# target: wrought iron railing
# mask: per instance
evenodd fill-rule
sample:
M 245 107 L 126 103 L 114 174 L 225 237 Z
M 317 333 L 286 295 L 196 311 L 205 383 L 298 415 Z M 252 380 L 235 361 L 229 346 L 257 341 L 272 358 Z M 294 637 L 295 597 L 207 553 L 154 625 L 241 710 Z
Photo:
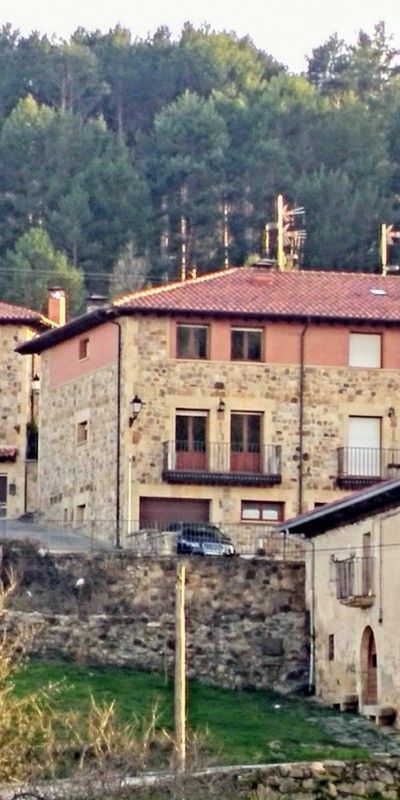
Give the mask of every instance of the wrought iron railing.
M 374 557 L 369 556 L 360 557 L 352 556 L 345 559 L 335 561 L 336 577 L 336 595 L 339 600 L 346 601 L 357 600 L 357 598 L 372 598 L 374 594 Z
M 338 478 L 360 478 L 374 480 L 384 480 L 400 476 L 400 450 L 388 448 L 390 449 L 355 447 L 340 447 L 337 452 L 338 454 Z
M 189 446 L 187 442 L 173 441 L 163 442 L 163 471 L 199 471 L 213 473 L 252 473 L 277 476 L 281 474 L 281 446 L 272 444 L 241 447 L 235 443 L 212 443 L 196 442 Z

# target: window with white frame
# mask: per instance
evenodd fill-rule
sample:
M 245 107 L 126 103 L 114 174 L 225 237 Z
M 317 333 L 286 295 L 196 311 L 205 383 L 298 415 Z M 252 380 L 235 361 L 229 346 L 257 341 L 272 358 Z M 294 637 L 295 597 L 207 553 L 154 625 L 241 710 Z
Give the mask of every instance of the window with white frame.
M 257 521 L 270 522 L 272 523 L 282 521 L 284 518 L 284 502 L 260 501 L 250 501 L 246 500 L 241 502 L 241 519 L 247 521 Z
M 361 333 L 350 333 L 349 340 L 349 366 L 356 367 L 362 367 L 377 368 L 381 367 L 381 334 Z

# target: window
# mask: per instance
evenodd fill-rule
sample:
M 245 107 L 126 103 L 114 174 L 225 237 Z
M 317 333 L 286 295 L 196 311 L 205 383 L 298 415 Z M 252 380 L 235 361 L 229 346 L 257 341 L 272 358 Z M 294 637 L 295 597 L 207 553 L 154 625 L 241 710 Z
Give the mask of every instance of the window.
M 86 514 L 86 506 L 85 504 L 81 504 L 76 507 L 76 522 L 77 524 L 81 524 L 84 522 Z
M 241 508 L 241 520 L 252 521 L 277 522 L 284 519 L 284 502 L 256 501 L 242 501 Z
M 0 517 L 5 517 L 7 510 L 7 475 L 0 475 Z
M 86 419 L 85 421 L 79 422 L 77 426 L 77 443 L 79 444 L 87 442 L 88 436 L 88 423 Z
M 330 634 L 328 637 L 328 660 L 332 662 L 335 658 L 335 641 L 334 634 Z
M 79 340 L 79 360 L 83 360 L 87 358 L 88 357 L 89 339 L 90 338 L 83 338 Z
M 372 368 L 381 367 L 381 334 L 350 333 L 349 342 L 349 366 L 358 367 L 368 367 Z
M 175 423 L 176 447 L 176 458 L 177 468 L 182 469 L 204 469 L 206 466 L 207 422 L 207 412 L 179 411 L 178 410 Z
M 261 466 L 261 425 L 262 415 L 251 413 L 232 413 L 231 418 L 231 431 L 230 440 L 231 462 L 231 471 L 236 472 L 260 472 Z
M 177 357 L 180 358 L 206 359 L 208 356 L 208 326 L 178 324 L 177 329 Z
M 231 359 L 234 360 L 260 361 L 262 357 L 262 330 L 256 329 L 234 328 L 231 332 Z
M 345 466 L 347 475 L 358 476 L 370 476 L 379 478 L 381 473 L 381 423 L 382 421 L 380 417 L 366 417 L 350 416 L 348 420 L 348 446 L 345 450 L 346 460 Z

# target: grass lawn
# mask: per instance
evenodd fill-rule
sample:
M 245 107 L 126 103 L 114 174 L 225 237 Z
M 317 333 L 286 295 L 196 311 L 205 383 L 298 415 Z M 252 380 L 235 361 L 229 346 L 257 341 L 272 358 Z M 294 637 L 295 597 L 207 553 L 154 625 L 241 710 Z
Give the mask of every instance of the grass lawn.
M 202 735 L 205 760 L 221 764 L 274 762 L 331 758 L 361 758 L 369 755 L 361 748 L 342 745 L 324 730 L 323 721 L 325 711 L 308 700 L 285 698 L 266 691 L 230 691 L 190 681 L 188 687 L 188 731 Z M 73 663 L 30 661 L 15 677 L 15 691 L 21 695 L 52 683 L 61 684 L 55 701 L 63 709 L 83 710 L 90 705 L 90 693 L 98 701 L 115 701 L 120 721 L 128 721 L 134 717 L 149 717 L 153 707 L 157 703 L 159 726 L 173 730 L 173 682 L 160 675 L 137 672 L 127 668 L 88 667 Z

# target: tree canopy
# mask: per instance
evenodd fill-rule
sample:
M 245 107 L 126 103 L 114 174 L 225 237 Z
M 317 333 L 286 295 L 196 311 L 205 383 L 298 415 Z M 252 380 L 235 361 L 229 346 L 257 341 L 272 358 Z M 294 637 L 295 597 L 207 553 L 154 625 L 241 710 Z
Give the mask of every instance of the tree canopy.
M 40 307 L 46 280 L 53 280 L 52 258 L 64 263 L 73 296 L 71 311 L 80 309 L 85 292 L 110 293 L 122 280 L 124 288 L 179 275 L 183 257 L 199 272 L 245 262 L 251 254 L 265 255 L 264 226 L 273 220 L 276 194 L 283 193 L 288 202 L 305 207 L 307 236 L 302 268 L 379 270 L 379 224 L 400 224 L 400 69 L 399 54 L 380 20 L 371 33 L 360 30 L 354 43 L 345 42 L 334 33 L 309 55 L 307 73 L 294 76 L 271 55 L 257 49 L 249 37 L 186 25 L 175 41 L 166 27 L 141 40 L 120 25 L 106 33 L 79 28 L 68 42 L 51 40 L 35 31 L 25 38 L 9 24 L 0 30 L 0 287 L 2 295 Z M 23 264 L 31 264 L 39 290 L 28 294 L 22 279 Z M 32 266 L 41 251 L 45 278 Z M 10 270 L 9 284 L 1 277 Z

